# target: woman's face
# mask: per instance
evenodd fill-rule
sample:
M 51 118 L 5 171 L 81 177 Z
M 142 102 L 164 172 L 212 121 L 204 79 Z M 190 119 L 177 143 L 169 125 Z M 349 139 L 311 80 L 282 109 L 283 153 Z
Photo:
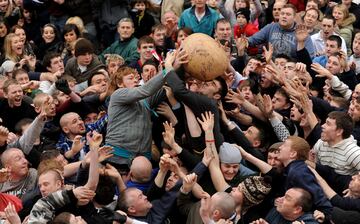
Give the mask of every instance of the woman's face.
M 317 9 L 318 9 L 318 4 L 312 1 L 309 1 L 306 5 L 305 11 L 307 11 L 307 10 L 312 8 Z
M 304 17 L 304 21 L 305 25 L 309 28 L 314 28 L 316 25 L 318 21 L 317 18 L 318 20 L 318 13 L 314 10 L 310 10 L 308 11 L 307 11 Z
M 9 0 L 0 0 L 0 12 L 6 12 L 9 4 Z
M 64 37 L 66 43 L 70 43 L 76 40 L 77 38 L 77 36 L 74 30 L 71 30 L 71 31 L 65 34 Z
M 47 43 L 52 43 L 50 42 L 54 41 L 55 37 L 55 32 L 53 28 L 49 26 L 48 26 L 44 27 L 44 28 L 42 37 L 46 44 Z
M 180 46 L 182 42 L 188 35 L 182 30 L 180 30 L 178 34 L 177 41 L 178 45 Z
M 336 23 L 342 22 L 345 16 L 343 12 L 339 9 L 336 7 L 335 7 L 332 14 L 334 15 L 332 16 L 336 19 Z
M 24 44 L 26 40 L 26 35 L 24 30 L 22 29 L 17 29 L 16 28 L 15 33 L 20 39 Z
M 246 8 L 247 7 L 246 2 L 245 0 L 236 0 L 235 3 L 235 9 L 238 10 L 241 8 Z
M 0 37 L 5 37 L 7 35 L 8 31 L 6 25 L 4 23 L 0 23 Z
M 23 45 L 24 47 L 22 40 L 21 42 L 20 37 L 16 36 L 11 40 L 11 50 L 17 55 L 22 55 L 23 51 Z
M 18 7 L 23 7 L 23 0 L 14 0 L 15 5 Z

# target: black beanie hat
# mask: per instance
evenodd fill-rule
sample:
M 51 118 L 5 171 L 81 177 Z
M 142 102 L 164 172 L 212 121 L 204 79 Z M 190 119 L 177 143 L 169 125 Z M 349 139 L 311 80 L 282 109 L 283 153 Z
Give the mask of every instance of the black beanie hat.
M 75 45 L 75 53 L 74 53 L 76 57 L 80 56 L 81 55 L 85 55 L 87 53 L 93 54 L 94 52 L 93 44 L 88 40 L 84 38 L 82 38 L 78 40 Z
M 237 16 L 242 15 L 246 18 L 247 22 L 251 21 L 250 20 L 250 10 L 247 8 L 240 8 L 236 13 L 236 17 L 239 17 Z

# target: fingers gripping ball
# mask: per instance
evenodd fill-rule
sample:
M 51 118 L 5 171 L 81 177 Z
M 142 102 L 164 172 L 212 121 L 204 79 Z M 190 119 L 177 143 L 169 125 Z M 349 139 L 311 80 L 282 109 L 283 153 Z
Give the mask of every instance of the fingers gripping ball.
M 224 50 L 214 39 L 207 35 L 198 33 L 188 36 L 183 42 L 182 47 L 185 49 L 189 56 L 189 63 L 184 65 L 185 70 L 191 75 L 197 79 L 204 81 L 212 80 L 221 75 L 225 72 L 229 64 L 229 60 Z

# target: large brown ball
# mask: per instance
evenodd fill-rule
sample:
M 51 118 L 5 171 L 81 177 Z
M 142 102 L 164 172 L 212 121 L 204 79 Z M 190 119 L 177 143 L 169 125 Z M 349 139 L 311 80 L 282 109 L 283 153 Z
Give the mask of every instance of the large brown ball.
M 189 56 L 189 63 L 184 66 L 185 70 L 192 76 L 199 80 L 206 81 L 212 80 L 221 75 L 223 75 L 227 68 L 228 68 L 229 60 L 223 48 L 214 39 L 209 36 L 205 34 L 200 33 L 196 33 L 189 36 L 183 41 L 182 46 L 185 49 Z

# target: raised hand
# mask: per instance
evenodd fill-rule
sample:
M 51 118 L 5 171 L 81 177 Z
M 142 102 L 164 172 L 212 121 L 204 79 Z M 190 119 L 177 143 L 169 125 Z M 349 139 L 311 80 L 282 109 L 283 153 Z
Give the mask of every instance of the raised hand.
M 111 146 L 103 146 L 98 149 L 98 162 L 100 163 L 107 159 L 112 157 L 113 155 L 114 150 L 113 149 Z
M 316 221 L 320 222 L 318 223 L 323 223 L 325 220 L 325 214 L 318 210 L 315 210 L 313 214 L 314 217 Z
M 84 205 L 88 204 L 93 198 L 95 196 L 95 192 L 94 191 L 87 188 L 87 187 L 82 186 L 74 189 L 73 190 L 74 195 L 77 199 L 78 200 L 77 205 L 81 206 Z
M 4 146 L 6 143 L 8 138 L 9 132 L 9 131 L 6 127 L 2 126 L 0 126 L 0 146 Z
M 102 134 L 99 133 L 95 131 L 91 131 L 93 132 L 88 132 L 86 136 L 87 140 L 87 141 L 89 144 L 91 150 L 95 149 L 98 150 L 98 149 L 101 144 L 103 140 L 103 138 Z
M 169 169 L 170 171 L 170 161 L 169 163 L 170 156 L 169 154 L 165 154 L 160 157 L 159 168 L 161 172 L 166 173 Z
M 225 98 L 227 103 L 233 103 L 241 105 L 245 102 L 245 99 L 243 93 L 241 93 L 238 89 L 237 92 L 234 92 L 234 91 L 230 89 L 228 92 L 228 93 Z
M 273 106 L 272 101 L 269 95 L 265 95 L 263 96 L 259 93 L 257 96 L 257 104 L 259 108 L 263 114 L 266 118 L 270 118 L 273 114 Z
M 178 52 L 177 51 L 175 56 L 176 56 L 175 60 L 173 64 L 174 69 L 177 70 L 181 65 L 186 64 L 189 62 L 189 56 L 186 51 L 185 49 L 181 48 L 180 48 Z
M 45 120 L 47 119 L 47 115 L 50 114 L 51 114 L 51 109 L 50 96 L 47 96 L 43 102 L 42 103 L 40 109 L 40 113 L 39 115 L 41 119 Z
M 13 224 L 21 224 L 21 220 L 19 216 L 16 211 L 15 206 L 10 202 L 7 206 L 4 211 L 5 212 L 5 216 L 8 222 L 8 223 Z
M 80 150 L 84 147 L 85 143 L 85 140 L 83 140 L 81 135 L 76 135 L 73 141 L 73 143 L 71 149 L 71 150 L 73 153 L 73 155 L 75 155 L 80 152 Z
M 215 156 L 211 148 L 210 147 L 206 147 L 204 151 L 203 157 L 202 159 L 202 163 L 206 166 L 208 167 L 211 161 Z
M 248 40 L 244 37 L 239 37 L 241 38 L 237 38 L 235 44 L 236 42 L 236 46 L 239 53 L 239 55 L 243 55 L 245 51 L 245 49 L 248 47 L 249 43 L 248 45 Z
M 267 50 L 265 46 L 263 46 L 263 56 L 265 59 L 267 64 L 269 64 L 271 62 L 273 53 L 273 47 L 271 43 L 270 42 Z
M 265 74 L 267 74 L 271 75 L 271 77 L 267 77 L 268 79 L 277 84 L 282 85 L 285 83 L 285 78 L 284 80 L 285 74 L 283 72 L 276 67 L 276 68 L 271 65 L 266 65 L 265 68 Z
M 0 169 L 0 183 L 3 183 L 9 180 L 11 173 L 9 169 L 7 168 L 4 168 Z
M 201 114 L 201 119 L 199 118 L 197 118 L 197 120 L 202 127 L 202 128 L 205 132 L 208 131 L 212 131 L 214 127 L 214 114 L 213 114 L 209 111 L 207 111 Z
M 205 197 L 201 198 L 201 205 L 199 210 L 201 218 L 202 218 L 203 223 L 209 223 L 210 219 L 211 202 L 211 198 L 209 197 Z
M 296 38 L 298 42 L 305 42 L 306 39 L 309 35 L 307 28 L 305 25 L 304 25 L 301 24 L 297 25 L 295 33 Z
M 163 86 L 164 89 L 166 93 L 166 95 L 169 101 L 172 106 L 176 106 L 174 105 L 178 102 L 177 101 L 174 96 L 174 94 L 172 90 L 169 86 Z
M 318 63 L 314 63 L 312 64 L 311 65 L 311 69 L 315 71 L 317 73 L 319 73 L 315 76 L 318 77 L 324 77 L 328 79 L 331 79 L 333 75 L 331 72 L 319 64 Z
M 104 171 L 104 175 L 108 176 L 114 181 L 115 181 L 119 178 L 121 178 L 121 175 L 116 168 L 111 165 L 107 163 L 104 168 L 105 168 Z
M 183 191 L 188 192 L 190 192 L 197 181 L 197 175 L 195 173 L 191 173 L 191 174 L 186 175 L 183 180 L 183 187 L 182 185 Z
M 174 137 L 175 135 L 175 130 L 172 126 L 171 123 L 170 123 L 166 121 L 166 122 L 163 123 L 163 125 L 165 130 L 166 131 L 162 133 L 163 138 L 165 143 L 169 145 L 170 147 L 174 147 L 175 143 L 176 145 Z
M 159 104 L 156 110 L 157 113 L 163 115 L 167 120 L 171 122 L 171 124 L 176 125 L 177 121 L 177 119 L 175 115 L 169 105 L 165 102 Z

